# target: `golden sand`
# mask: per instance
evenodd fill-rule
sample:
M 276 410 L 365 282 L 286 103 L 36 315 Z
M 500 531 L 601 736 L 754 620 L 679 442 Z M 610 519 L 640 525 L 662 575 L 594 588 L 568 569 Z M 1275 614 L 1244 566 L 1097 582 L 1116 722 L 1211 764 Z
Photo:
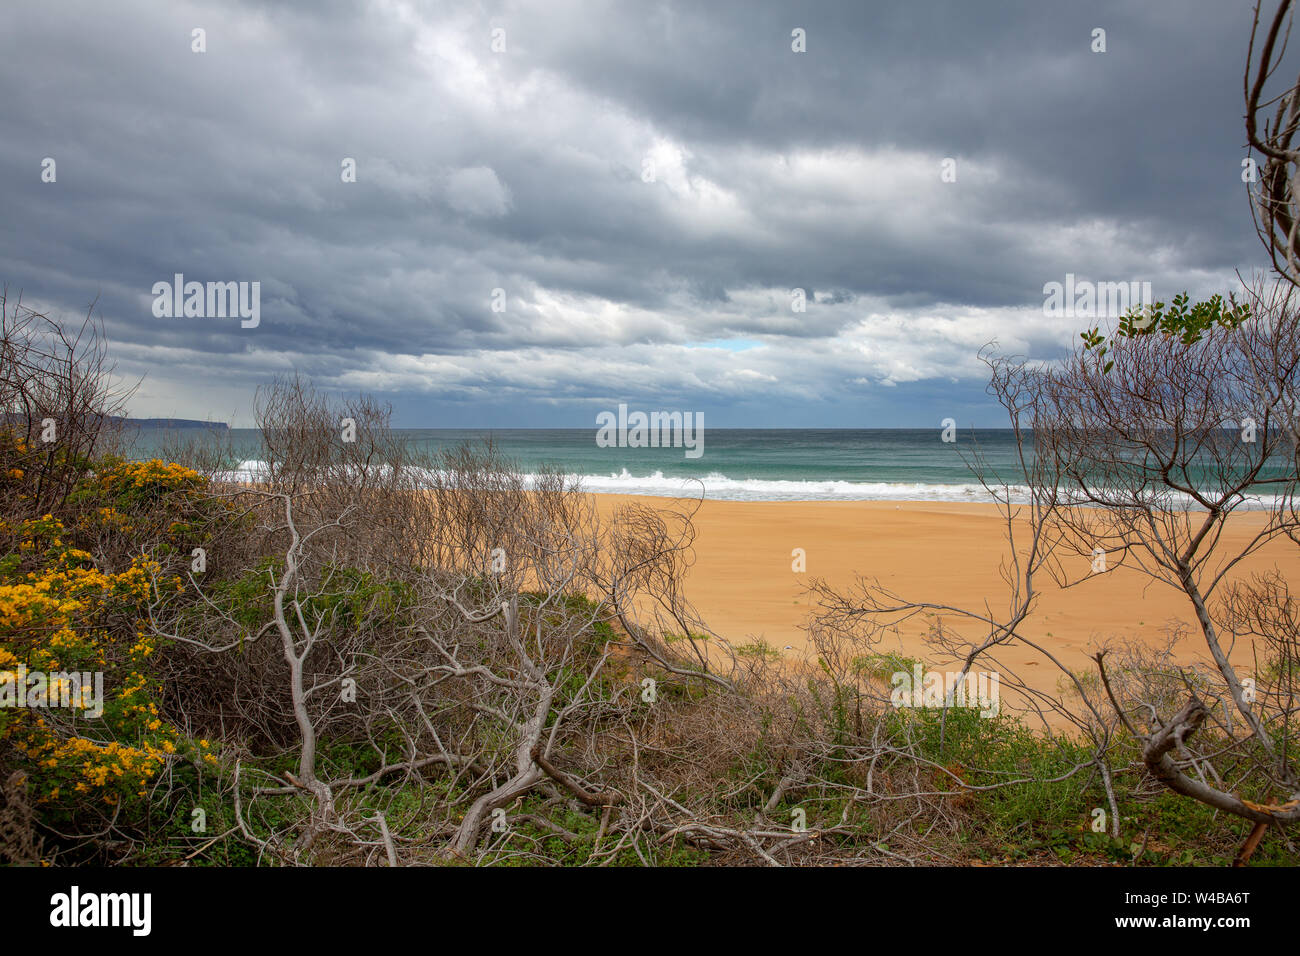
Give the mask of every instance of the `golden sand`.
M 1005 520 L 993 504 L 876 501 L 852 502 L 749 502 L 703 501 L 696 515 L 696 561 L 686 580 L 686 593 L 712 631 L 736 644 L 760 639 L 787 656 L 798 657 L 809 641 L 805 626 L 810 608 L 805 588 L 814 576 L 845 589 L 860 575 L 877 580 L 906 599 L 982 610 L 987 604 L 996 616 L 1005 617 L 1011 592 L 999 575 L 999 564 L 1009 555 Z M 1108 638 L 1133 639 L 1162 646 L 1166 627 L 1175 620 L 1191 626 L 1191 635 L 1177 646 L 1181 660 L 1207 659 L 1187 596 L 1133 568 L 1119 567 L 1063 591 L 1045 576 L 1035 583 L 1040 592 L 1035 610 L 1021 631 L 1074 670 L 1096 670 L 1089 657 Z M 1290 580 L 1300 579 L 1300 549 L 1284 538 L 1245 558 L 1228 580 L 1279 567 Z M 1053 691 L 1062 674 L 1050 661 L 1029 648 L 1019 647 L 1003 652 L 1003 662 L 1038 690 Z M 926 622 L 919 618 L 873 650 L 939 663 L 925 641 Z M 1234 514 L 1224 532 L 1218 553 L 1238 552 L 1265 522 L 1264 513 Z M 694 503 L 661 498 L 596 495 L 597 507 L 604 514 L 633 499 L 658 508 L 693 507 Z M 1249 663 L 1252 647 L 1240 642 L 1231 650 L 1234 663 Z M 1072 574 L 1088 573 L 1089 558 L 1070 556 Z M 794 549 L 804 549 L 806 572 L 792 570 Z M 1027 525 L 1019 524 L 1018 536 L 1027 533 Z

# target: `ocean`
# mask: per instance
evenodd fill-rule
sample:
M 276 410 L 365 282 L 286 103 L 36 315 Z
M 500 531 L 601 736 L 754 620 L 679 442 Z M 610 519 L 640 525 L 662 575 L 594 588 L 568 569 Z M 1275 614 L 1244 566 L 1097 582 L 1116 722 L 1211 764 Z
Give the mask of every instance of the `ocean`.
M 583 429 L 393 429 L 398 436 L 416 448 L 433 451 L 490 438 L 502 454 L 529 475 L 550 465 L 580 478 L 584 488 L 593 493 L 612 493 L 757 501 L 852 500 L 991 501 L 969 467 L 976 452 L 991 473 L 1015 485 L 1019 473 L 1013 432 L 1008 429 L 957 429 L 954 442 L 943 442 L 941 429 L 705 429 L 702 455 L 690 458 L 683 447 L 599 447 L 595 428 Z M 242 477 L 254 477 L 259 469 L 260 436 L 256 429 L 232 429 L 228 434 L 235 453 L 231 472 Z M 136 458 L 156 458 L 168 432 L 153 429 L 136 430 L 131 453 Z M 1012 498 L 1024 500 L 1023 491 Z M 203 434 L 187 431 L 180 436 Z

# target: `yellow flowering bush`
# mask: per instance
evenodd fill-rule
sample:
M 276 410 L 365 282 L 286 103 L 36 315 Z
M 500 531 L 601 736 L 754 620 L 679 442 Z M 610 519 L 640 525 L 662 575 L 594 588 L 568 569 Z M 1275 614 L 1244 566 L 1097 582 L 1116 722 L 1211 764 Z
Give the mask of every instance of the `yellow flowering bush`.
M 100 486 L 109 497 L 138 501 L 151 497 L 156 497 L 170 491 L 198 490 L 206 486 L 206 479 L 196 471 L 176 463 L 167 463 L 157 459 L 145 461 L 126 461 L 118 459 L 108 459 L 99 474 Z
M 35 454 L 22 435 L 12 428 L 1 428 L 0 433 L 0 494 L 7 498 L 18 498 L 27 496 L 23 486 Z
M 166 573 L 159 560 L 137 553 L 112 570 L 79 544 L 102 541 L 105 532 L 124 536 L 142 522 L 167 527 L 177 510 L 162 504 L 194 498 L 205 482 L 197 473 L 172 463 L 109 461 L 79 486 L 79 513 L 71 528 L 54 515 L 0 522 L 0 687 L 14 688 L 30 674 L 102 674 L 102 700 L 71 700 L 71 707 L 0 706 L 0 746 L 28 772 L 28 790 L 38 809 L 61 821 L 97 806 L 104 815 L 143 806 L 165 766 L 182 759 L 201 767 L 217 763 L 210 747 L 189 741 L 160 715 L 161 685 L 151 664 L 159 644 L 143 625 L 148 604 L 184 588 L 180 576 Z M 51 678 L 50 690 L 64 690 Z
M 95 509 L 80 516 L 78 523 L 78 530 L 93 533 L 102 531 L 125 534 L 131 532 L 133 526 L 129 518 L 117 509 L 111 506 Z
M 144 542 L 167 553 L 189 550 L 206 517 L 211 516 L 214 500 L 202 496 L 208 485 L 207 478 L 193 469 L 159 460 L 136 461 L 108 458 L 98 463 L 93 480 L 87 481 L 77 495 L 76 503 L 84 506 L 79 519 L 78 530 L 103 542 L 120 541 L 138 547 Z

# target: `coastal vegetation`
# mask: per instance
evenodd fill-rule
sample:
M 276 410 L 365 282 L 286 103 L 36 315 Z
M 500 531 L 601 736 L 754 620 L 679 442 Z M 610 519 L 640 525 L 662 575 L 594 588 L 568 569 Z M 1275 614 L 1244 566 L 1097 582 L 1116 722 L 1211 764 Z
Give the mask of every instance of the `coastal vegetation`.
M 109 417 L 120 410 L 100 328 L 77 329 L 8 305 L 0 340 L 0 482 L 0 680 L 40 693 L 0 709 L 0 859 L 9 864 L 350 865 L 1074 864 L 1078 865 L 1295 864 L 1300 858 L 1286 825 L 1294 815 L 1296 608 L 1283 573 L 1221 586 L 1218 532 L 1251 489 L 1266 480 L 1273 505 L 1267 536 L 1296 541 L 1294 401 L 1300 342 L 1290 297 L 1259 288 L 1242 322 L 1204 324 L 1197 334 L 1112 335 L 1104 357 L 1085 340 L 1065 362 L 1049 367 L 990 356 L 993 390 L 1034 445 L 1019 476 L 982 476 L 1006 510 L 1027 512 L 1033 539 L 1009 541 L 1006 614 L 900 599 L 869 581 L 846 593 L 815 581 L 806 657 L 796 660 L 717 636 L 684 596 L 694 537 L 691 507 L 629 503 L 603 516 L 572 478 L 556 471 L 527 478 L 488 443 L 425 456 L 399 441 L 377 402 L 325 397 L 299 378 L 278 381 L 258 396 L 263 472 L 255 482 L 234 482 L 218 433 L 193 435 L 159 461 L 126 458 Z M 1000 656 L 1025 636 L 1042 578 L 1076 584 L 1099 542 L 1115 564 L 1135 562 L 1188 597 L 1211 664 L 1145 643 L 1123 640 L 1044 695 Z M 897 695 L 897 676 L 990 667 L 1001 677 L 1001 707 Z M 883 652 L 881 638 L 903 615 L 935 610 L 926 661 Z M 1030 505 L 1010 505 L 1006 480 L 1032 488 Z M 1254 644 L 1249 669 L 1230 662 L 1233 642 Z M 1216 485 L 1188 482 L 1210 452 Z M 1243 442 L 1237 418 L 1254 409 L 1255 442 Z

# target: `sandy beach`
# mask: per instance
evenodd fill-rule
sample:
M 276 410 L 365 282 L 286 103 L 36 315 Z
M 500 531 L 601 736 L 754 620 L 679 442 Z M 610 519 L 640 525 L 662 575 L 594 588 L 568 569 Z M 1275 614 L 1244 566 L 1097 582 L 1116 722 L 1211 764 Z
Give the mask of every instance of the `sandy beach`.
M 712 630 L 736 644 L 760 639 L 787 656 L 798 656 L 807 645 L 808 582 L 816 576 L 842 588 L 851 585 L 858 575 L 874 578 L 907 599 L 982 609 L 986 602 L 996 615 L 1005 613 L 1011 593 L 997 571 L 1008 552 L 1005 521 L 992 504 L 874 501 L 846 502 L 752 502 L 705 500 L 696 515 L 696 562 L 686 579 L 686 592 Z M 1063 591 L 1048 578 L 1039 579 L 1039 604 L 1023 631 L 1075 670 L 1093 667 L 1088 655 L 1110 638 L 1134 638 L 1160 645 L 1170 621 L 1196 623 L 1186 596 L 1134 569 L 1119 567 Z M 1229 579 L 1278 567 L 1293 578 L 1300 570 L 1295 545 L 1283 539 L 1242 560 Z M 1029 649 L 1015 648 L 1004 656 L 1031 685 L 1046 691 L 1056 687 L 1061 671 Z M 1224 533 L 1220 554 L 1237 549 L 1258 531 L 1266 516 L 1259 512 L 1234 515 Z M 932 661 L 919 620 L 892 641 L 872 648 Z M 607 514 L 624 501 L 635 500 L 660 508 L 692 504 L 663 498 L 596 495 L 598 509 Z M 1191 660 L 1205 658 L 1203 642 L 1195 632 L 1178 647 Z M 806 573 L 792 571 L 792 551 L 801 547 L 806 555 Z M 1235 663 L 1251 660 L 1251 646 L 1239 642 L 1231 654 Z M 1087 570 L 1087 558 L 1071 558 Z

